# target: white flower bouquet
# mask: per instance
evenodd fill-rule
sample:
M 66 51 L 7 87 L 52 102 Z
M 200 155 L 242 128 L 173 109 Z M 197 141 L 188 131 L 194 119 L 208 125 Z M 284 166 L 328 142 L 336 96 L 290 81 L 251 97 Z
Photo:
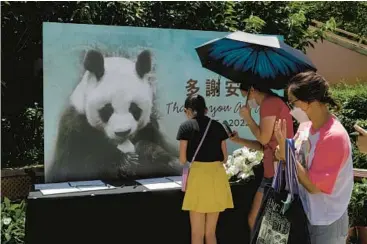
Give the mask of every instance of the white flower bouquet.
M 250 149 L 244 147 L 234 151 L 232 155 L 229 155 L 226 164 L 224 164 L 229 181 L 237 181 L 248 180 L 252 176 L 254 176 L 253 167 L 261 163 L 263 156 L 263 152 Z

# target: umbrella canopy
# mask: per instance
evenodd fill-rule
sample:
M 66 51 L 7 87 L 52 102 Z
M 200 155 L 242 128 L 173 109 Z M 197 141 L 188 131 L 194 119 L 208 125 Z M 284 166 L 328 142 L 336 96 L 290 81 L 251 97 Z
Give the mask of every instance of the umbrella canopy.
M 230 34 L 225 37 L 212 40 L 196 48 L 197 53 L 200 59 L 202 66 L 237 83 L 246 83 L 251 84 L 258 83 L 272 89 L 283 89 L 287 84 L 290 78 L 296 74 L 304 71 L 311 70 L 316 71 L 316 68 L 304 53 L 286 44 L 275 36 L 259 35 L 242 32 L 238 31 Z

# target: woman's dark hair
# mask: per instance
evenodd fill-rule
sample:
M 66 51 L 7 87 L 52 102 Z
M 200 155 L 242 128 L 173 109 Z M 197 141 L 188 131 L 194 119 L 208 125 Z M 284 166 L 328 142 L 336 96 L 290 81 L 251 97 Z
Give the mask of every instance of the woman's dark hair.
M 306 72 L 300 73 L 295 76 L 291 79 L 289 84 L 288 89 L 298 100 L 306 102 L 310 102 L 317 101 L 321 103 L 330 105 L 330 106 L 335 108 L 337 110 L 341 109 L 337 103 L 331 96 L 329 90 L 329 85 L 327 81 L 320 75 L 313 71 L 308 71 Z
M 190 109 L 195 113 L 194 117 L 201 117 L 205 115 L 206 109 L 207 109 L 206 104 L 204 97 L 198 94 L 193 94 L 195 95 L 188 96 L 185 101 L 184 105 L 185 109 Z
M 271 96 L 279 97 L 284 103 L 287 103 L 286 92 L 284 93 L 285 95 L 285 97 L 282 97 L 275 93 L 270 89 L 264 86 L 257 84 L 247 84 L 241 83 L 239 89 L 247 92 L 249 91 L 251 87 L 260 92 L 267 94 Z

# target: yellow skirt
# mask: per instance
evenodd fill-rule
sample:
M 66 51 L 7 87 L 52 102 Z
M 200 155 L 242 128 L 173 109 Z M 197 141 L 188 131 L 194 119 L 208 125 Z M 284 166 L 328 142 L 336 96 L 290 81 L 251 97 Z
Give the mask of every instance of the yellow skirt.
M 187 185 L 183 203 L 182 210 L 193 211 L 201 213 L 206 213 L 221 212 L 228 208 L 234 208 L 232 195 L 228 179 L 222 162 L 193 162 L 191 165 L 187 181 Z

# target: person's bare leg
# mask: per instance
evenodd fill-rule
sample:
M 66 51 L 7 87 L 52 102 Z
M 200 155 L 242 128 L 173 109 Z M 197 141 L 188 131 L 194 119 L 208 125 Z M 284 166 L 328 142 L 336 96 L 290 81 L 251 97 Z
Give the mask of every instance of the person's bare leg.
M 205 224 L 205 214 L 203 213 L 201 213 L 190 211 L 190 215 L 191 233 L 191 244 L 204 244 Z
M 205 244 L 217 244 L 216 233 L 216 228 L 220 212 L 216 212 L 214 213 L 208 213 L 206 214 L 205 229 Z
M 261 204 L 263 197 L 263 193 L 261 192 L 256 192 L 252 205 L 248 218 L 248 222 L 250 229 L 251 233 L 252 232 L 254 227 L 257 215 L 261 206 Z

